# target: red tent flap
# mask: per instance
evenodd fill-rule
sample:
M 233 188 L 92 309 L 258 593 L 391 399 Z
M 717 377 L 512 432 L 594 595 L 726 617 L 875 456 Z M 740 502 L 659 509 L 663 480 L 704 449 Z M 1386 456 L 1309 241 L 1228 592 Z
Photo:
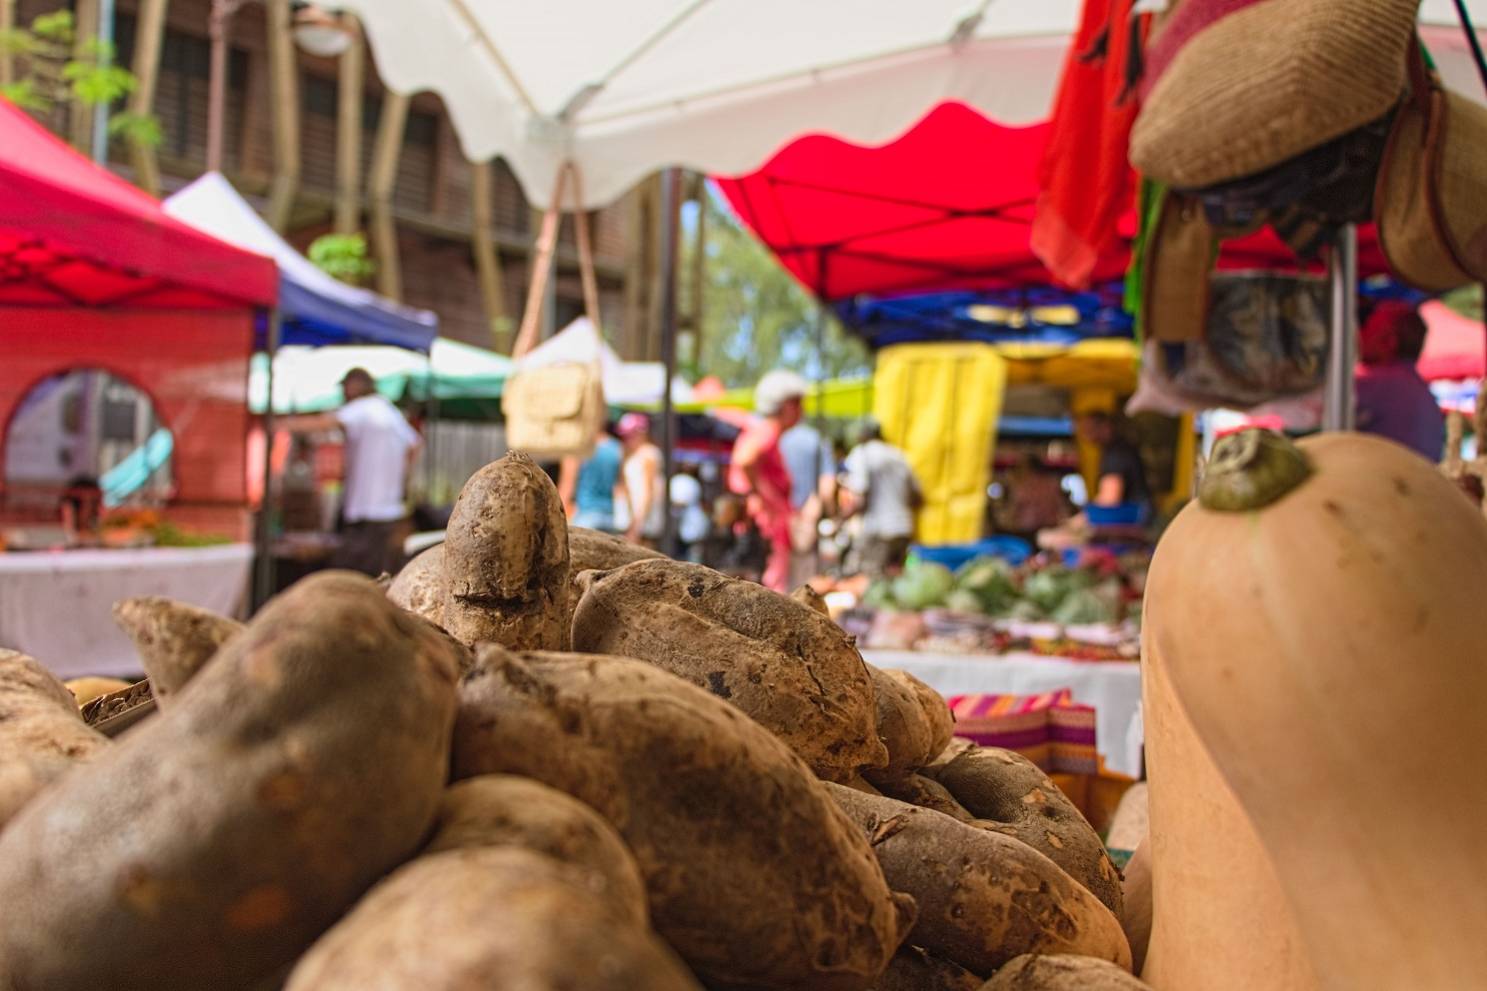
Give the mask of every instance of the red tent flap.
M 898 139 L 879 147 L 862 147 L 825 134 L 802 137 L 783 148 L 759 170 L 746 176 L 714 180 L 739 217 L 810 291 L 831 302 L 860 294 L 887 295 L 948 290 L 1013 288 L 1057 285 L 1057 280 L 1030 250 L 1030 234 L 1039 187 L 1039 167 L 1051 126 L 1003 127 L 961 103 L 942 103 Z M 1269 231 L 1226 247 L 1223 267 L 1294 268 L 1294 257 Z M 1121 278 L 1127 267 L 1136 218 L 1132 207 L 1118 224 L 1119 240 L 1094 261 L 1090 280 L 1096 283 Z M 1360 270 L 1365 276 L 1386 270 L 1371 227 L 1360 232 Z
M 217 306 L 272 306 L 277 298 L 277 272 L 272 261 L 225 244 L 166 215 L 154 199 L 66 146 L 13 104 L 0 99 L 0 305 L 47 305 L 194 308 Z

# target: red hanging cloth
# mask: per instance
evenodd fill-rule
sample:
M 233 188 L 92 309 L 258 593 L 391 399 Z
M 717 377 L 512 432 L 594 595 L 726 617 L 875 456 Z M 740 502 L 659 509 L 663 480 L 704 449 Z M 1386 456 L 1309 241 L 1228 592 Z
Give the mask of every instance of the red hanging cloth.
M 1141 49 L 1150 16 L 1132 13 L 1136 0 L 1086 0 L 1081 24 L 1067 57 L 1052 119 L 1052 130 L 1040 169 L 1040 193 L 1031 235 L 1031 250 L 1060 281 L 1079 290 L 1088 286 L 1098 259 L 1116 242 L 1118 221 L 1132 210 L 1137 181 L 1128 161 L 1129 136 L 1138 108 L 1135 94 Z

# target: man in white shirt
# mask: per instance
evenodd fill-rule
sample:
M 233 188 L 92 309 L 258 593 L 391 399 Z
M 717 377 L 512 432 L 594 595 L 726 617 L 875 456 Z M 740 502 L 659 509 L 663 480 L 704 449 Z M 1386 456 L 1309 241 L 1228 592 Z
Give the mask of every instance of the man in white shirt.
M 861 442 L 847 455 L 840 496 L 844 511 L 849 515 L 861 513 L 862 546 L 860 558 L 864 571 L 875 577 L 892 576 L 902 569 L 914 532 L 916 510 L 923 505 L 921 485 L 902 451 L 884 441 L 877 423 L 870 421 L 863 428 Z
M 405 484 L 413 461 L 421 446 L 421 439 L 396 406 L 376 392 L 374 380 L 364 368 L 352 368 L 341 382 L 345 403 L 338 411 L 322 415 L 291 418 L 288 429 L 301 434 L 339 429 L 344 437 L 344 467 L 341 539 L 332 566 L 357 571 L 373 576 L 398 570 L 401 555 L 396 543 L 398 525 L 406 515 Z

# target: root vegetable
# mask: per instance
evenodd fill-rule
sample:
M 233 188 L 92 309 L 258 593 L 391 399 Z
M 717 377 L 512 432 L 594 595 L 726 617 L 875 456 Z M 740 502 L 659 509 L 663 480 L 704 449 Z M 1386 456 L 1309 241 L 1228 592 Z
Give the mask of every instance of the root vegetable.
M 595 899 L 587 884 L 589 874 L 527 849 L 498 847 L 456 849 L 424 856 L 402 867 L 368 893 L 354 910 L 322 937 L 295 967 L 285 991 L 366 991 L 381 988 L 403 991 L 642 991 L 702 991 L 675 954 L 646 928 L 614 912 L 605 899 Z
M 380 877 L 413 854 L 427 834 L 446 781 L 449 741 L 456 703 L 455 662 L 445 642 L 387 600 L 366 577 L 333 571 L 307 578 L 273 601 L 203 669 L 172 709 L 142 725 L 29 805 L 0 834 L 0 900 L 8 913 L 0 934 L 0 987 L 66 989 L 248 988 L 294 958 Z
M 387 597 L 397 605 L 442 627 L 445 591 L 445 553 L 443 544 L 438 544 L 419 553 L 400 570 L 386 590 Z
M 934 810 L 963 822 L 976 823 L 976 818 L 956 800 L 954 796 L 939 782 L 919 774 L 910 774 L 903 778 L 884 781 L 879 790 L 885 796 L 923 808 Z
M 664 559 L 665 555 L 645 547 L 627 541 L 620 537 L 587 528 L 569 526 L 568 531 L 571 571 L 575 577 L 583 572 L 592 570 L 605 571 L 612 570 L 641 560 Z
M 1132 949 L 1134 973 L 1142 973 L 1150 940 L 1153 914 L 1152 879 L 1149 846 L 1149 840 L 1143 840 L 1133 854 L 1124 871 L 1122 925 Z
M 1072 802 L 1059 790 L 1042 770 L 1022 755 L 1004 749 L 975 747 L 964 752 L 934 772 L 935 779 L 975 818 L 1019 839 L 1051 859 L 1094 894 L 1118 917 L 1122 901 L 1121 878 L 1101 839 Z
M 565 649 L 569 641 L 569 552 L 566 522 L 560 496 L 550 478 L 525 454 L 514 452 L 480 470 L 466 483 L 452 511 L 443 546 L 444 593 L 441 624 L 456 639 L 469 646 L 485 641 L 499 643 L 512 649 Z
M 926 765 L 947 745 L 953 733 L 953 718 L 944 700 L 929 686 L 905 672 L 892 669 L 881 669 L 868 665 L 874 691 L 877 733 L 886 747 L 889 756 L 886 766 L 872 770 L 866 775 L 878 785 L 901 778 Z
M 514 846 L 543 854 L 593 875 L 587 886 L 591 893 L 606 898 L 626 918 L 640 926 L 649 926 L 644 882 L 628 848 L 613 827 L 588 806 L 566 794 L 531 779 L 507 775 L 484 775 L 453 784 L 445 793 L 439 809 L 435 835 L 423 852 L 425 856 L 453 849 L 504 846 Z
M 597 810 L 624 837 L 645 878 L 655 928 L 711 988 L 862 991 L 883 971 L 912 919 L 912 905 L 892 894 L 865 840 L 806 767 L 782 742 L 717 697 L 643 662 L 623 658 L 554 654 L 515 655 L 487 645 L 463 683 L 453 752 L 456 778 L 499 772 L 528 776 L 566 792 Z
M 1110 962 L 1084 956 L 1066 955 L 1027 955 L 1009 962 L 980 991 L 1144 991 L 1150 991 L 1149 986 Z
M 83 723 L 74 695 L 43 666 L 30 656 L 0 648 L 0 828 L 10 821 L 26 804 L 75 765 L 108 747 L 109 740 Z
M 936 958 L 916 947 L 904 947 L 895 956 L 884 973 L 873 986 L 872 991 L 980 991 L 982 980 L 956 964 Z
M 1024 953 L 1074 953 L 1100 957 L 1129 969 L 1130 952 L 1117 918 L 1087 890 L 1040 853 L 1015 838 L 962 823 L 934 811 L 828 784 L 832 796 L 870 840 L 891 888 L 911 894 L 920 912 L 907 941 L 985 978 L 1009 960 Z
M 756 584 L 726 577 L 703 566 L 670 561 L 642 561 L 610 572 L 587 574 L 573 623 L 574 647 L 584 652 L 636 657 L 722 697 L 785 741 L 821 778 L 846 781 L 863 769 L 885 765 L 888 753 L 877 735 L 872 682 L 863 660 L 845 633 L 826 616 Z
M 234 636 L 243 630 L 243 624 L 200 607 L 158 596 L 125 599 L 113 606 L 113 618 L 134 644 L 158 705 L 165 709 L 175 702 L 174 695 Z

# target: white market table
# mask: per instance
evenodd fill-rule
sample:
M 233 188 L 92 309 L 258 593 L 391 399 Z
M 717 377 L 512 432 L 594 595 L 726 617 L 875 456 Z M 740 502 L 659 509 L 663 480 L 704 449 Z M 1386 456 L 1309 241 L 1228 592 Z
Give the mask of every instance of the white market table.
M 1144 734 L 1141 717 L 1141 665 L 1131 662 L 1089 662 L 1025 653 L 998 655 L 960 655 L 909 651 L 863 650 L 863 658 L 875 666 L 902 669 L 914 675 L 946 697 L 971 694 L 998 694 L 1033 695 L 1065 688 L 1071 689 L 1073 701 L 1096 708 L 1096 747 L 1109 770 L 1132 777 L 1141 777 Z
M 209 547 L 0 553 L 0 648 L 10 648 L 32 655 L 63 679 L 87 675 L 128 676 L 142 673 L 134 648 L 112 621 L 111 608 L 117 600 L 144 595 L 165 596 L 232 616 L 240 615 L 247 601 L 254 549 L 248 543 Z

